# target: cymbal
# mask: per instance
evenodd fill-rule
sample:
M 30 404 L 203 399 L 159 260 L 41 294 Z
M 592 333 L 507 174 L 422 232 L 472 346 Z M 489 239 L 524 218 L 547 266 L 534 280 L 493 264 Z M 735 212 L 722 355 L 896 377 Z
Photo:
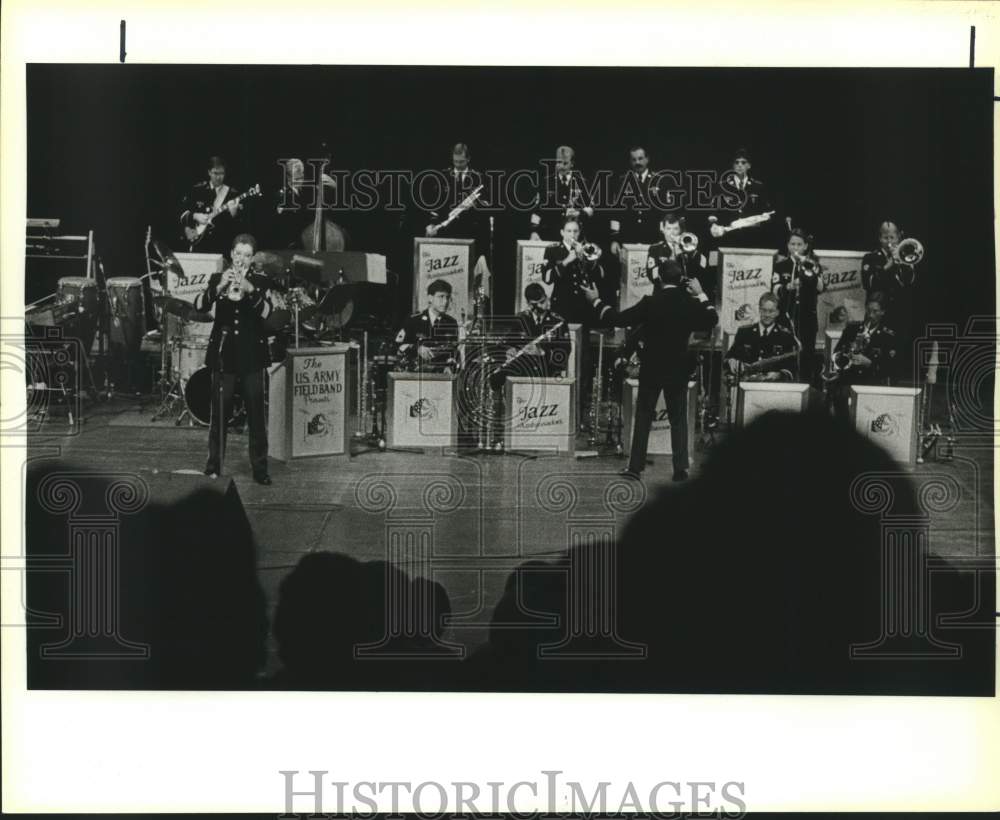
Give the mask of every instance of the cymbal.
M 257 273 L 265 275 L 269 277 L 284 277 L 287 271 L 285 261 L 278 255 L 269 251 L 258 251 L 253 257 L 251 261 Z
M 185 274 L 179 261 L 166 243 L 158 239 L 152 241 L 152 245 L 155 255 L 159 258 L 151 260 L 163 269 L 171 272 L 183 278 Z
M 199 323 L 205 323 L 212 322 L 213 318 L 210 314 L 200 312 L 195 309 L 193 304 L 177 298 L 165 295 L 156 295 L 153 302 L 165 312 L 176 316 L 185 321 Z
M 332 318 L 334 328 L 379 330 L 387 326 L 389 309 L 388 300 L 389 294 L 387 285 L 380 283 L 357 282 L 335 285 L 326 293 L 319 306 L 320 312 Z

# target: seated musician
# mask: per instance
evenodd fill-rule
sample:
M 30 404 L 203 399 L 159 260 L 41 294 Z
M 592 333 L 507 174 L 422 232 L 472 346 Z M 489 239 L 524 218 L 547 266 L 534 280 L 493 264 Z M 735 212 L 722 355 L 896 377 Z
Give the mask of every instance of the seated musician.
M 443 369 L 451 364 L 454 358 L 459 335 L 457 320 L 447 313 L 452 297 L 452 286 L 447 282 L 438 278 L 427 285 L 428 308 L 409 317 L 395 339 L 400 359 L 419 369 Z
M 833 400 L 836 413 L 842 417 L 847 417 L 849 390 L 850 385 L 888 385 L 896 375 L 899 352 L 899 339 L 894 330 L 884 323 L 885 309 L 885 298 L 881 293 L 873 292 L 866 298 L 865 321 L 848 323 L 833 352 L 834 380 Z
M 771 293 L 763 293 L 759 300 L 759 322 L 740 327 L 725 358 L 731 381 L 738 379 L 745 381 L 790 381 L 794 380 L 795 360 L 798 355 L 798 347 L 794 337 L 788 329 L 778 323 L 779 309 L 777 297 Z
M 699 277 L 707 267 L 707 261 L 704 255 L 698 251 L 697 237 L 692 234 L 687 234 L 686 241 L 682 241 L 685 233 L 685 218 L 675 213 L 668 213 L 663 216 L 659 223 L 663 241 L 656 242 L 649 247 L 647 254 L 647 268 L 658 268 L 668 259 L 674 259 L 681 267 L 683 278 Z
M 543 377 L 558 376 L 566 372 L 571 344 L 568 335 L 568 328 L 564 319 L 550 310 L 550 299 L 542 285 L 536 282 L 527 285 L 524 294 L 530 308 L 519 313 L 518 318 L 523 327 L 528 344 L 521 349 L 509 348 L 507 352 L 508 363 L 516 356 L 524 362 L 514 371 L 539 375 Z M 539 341 L 534 341 L 545 334 L 550 336 Z

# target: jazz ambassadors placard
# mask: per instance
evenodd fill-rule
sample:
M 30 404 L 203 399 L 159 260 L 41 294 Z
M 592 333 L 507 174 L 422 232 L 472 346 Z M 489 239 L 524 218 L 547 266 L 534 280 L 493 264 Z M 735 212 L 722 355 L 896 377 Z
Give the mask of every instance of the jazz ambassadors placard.
M 719 248 L 719 286 L 720 302 L 719 313 L 721 332 L 734 336 L 740 326 L 755 323 L 758 319 L 758 300 L 764 292 L 770 291 L 773 268 L 774 251 L 769 249 L 745 249 Z

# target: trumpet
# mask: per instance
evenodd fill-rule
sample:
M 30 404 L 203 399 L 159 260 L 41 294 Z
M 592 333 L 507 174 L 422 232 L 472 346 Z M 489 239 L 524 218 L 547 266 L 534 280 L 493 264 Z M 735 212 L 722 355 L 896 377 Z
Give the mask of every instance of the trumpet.
M 576 242 L 574 246 L 574 250 L 585 262 L 594 262 L 598 260 L 602 254 L 602 249 L 593 242 L 588 242 L 584 243 Z
M 234 265 L 232 271 L 234 278 L 225 285 L 221 290 L 219 296 L 224 296 L 232 301 L 239 301 L 243 298 L 244 292 L 243 283 L 247 274 L 247 269 L 243 266 L 238 266 Z
M 924 255 L 924 249 L 922 243 L 914 238 L 907 238 L 894 245 L 890 246 L 892 257 L 897 263 L 912 266 L 918 265 Z

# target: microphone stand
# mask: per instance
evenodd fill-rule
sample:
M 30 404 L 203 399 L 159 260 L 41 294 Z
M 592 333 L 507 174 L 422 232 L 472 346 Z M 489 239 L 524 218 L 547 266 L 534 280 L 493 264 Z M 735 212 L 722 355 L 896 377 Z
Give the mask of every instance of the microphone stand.
M 216 372 L 218 380 L 218 433 L 219 455 L 219 473 L 221 476 L 225 460 L 226 428 L 228 421 L 225 417 L 224 408 L 224 383 L 223 360 L 224 347 L 228 336 L 228 328 L 223 328 L 219 348 L 216 365 Z

